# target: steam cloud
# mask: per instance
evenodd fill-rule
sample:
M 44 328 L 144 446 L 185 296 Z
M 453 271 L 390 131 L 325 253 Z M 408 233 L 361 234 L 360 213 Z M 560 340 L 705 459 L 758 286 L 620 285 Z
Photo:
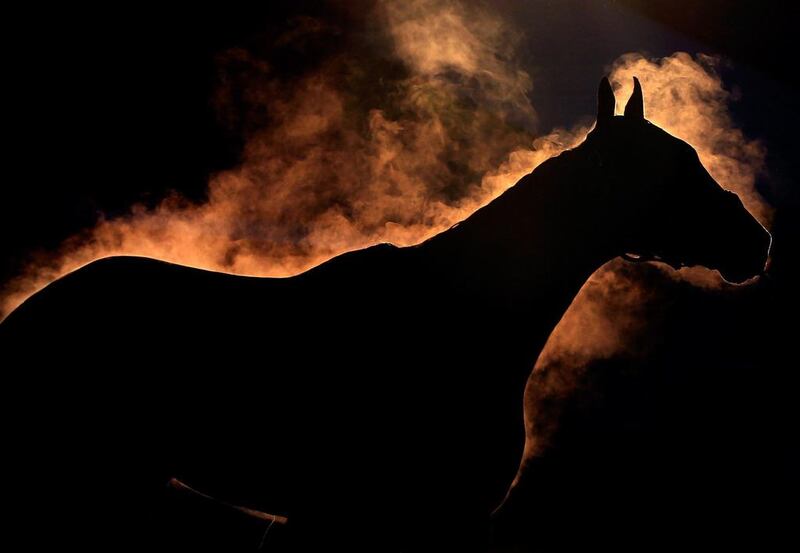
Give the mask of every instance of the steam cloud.
M 216 100 L 222 123 L 245 138 L 240 166 L 211 178 L 205 203 L 193 203 L 175 194 L 151 210 L 135 205 L 128 216 L 102 221 L 89 232 L 68 240 L 58 252 L 38 258 L 20 276 L 5 284 L 0 295 L 0 318 L 51 281 L 96 259 L 114 255 L 141 255 L 228 273 L 268 276 L 293 275 L 340 253 L 379 242 L 412 245 L 446 229 L 501 193 L 546 159 L 581 142 L 589 129 L 582 127 L 536 136 L 536 114 L 528 99 L 532 78 L 515 62 L 514 51 L 521 34 L 483 7 L 442 0 L 386 0 L 378 2 L 369 20 L 379 22 L 379 32 L 362 30 L 349 46 L 357 55 L 330 54 L 303 74 L 285 77 L 256 52 L 237 48 L 219 55 L 220 76 Z M 766 225 L 771 213 L 755 189 L 755 180 L 763 168 L 764 152 L 760 144 L 747 139 L 732 123 L 727 106 L 731 98 L 714 70 L 714 59 L 679 53 L 654 61 L 637 54 L 626 54 L 612 64 L 609 75 L 621 103 L 628 99 L 633 74 L 643 83 L 647 119 L 695 146 L 704 165 L 721 185 L 738 193 L 748 209 Z M 532 455 L 545 445 L 555 419 L 548 406 L 575 387 L 590 360 L 630 349 L 631 340 L 642 328 L 641 310 L 651 292 L 642 283 L 636 269 L 617 260 L 603 267 L 587 283 L 554 332 L 532 375 L 527 395 L 528 453 Z M 303 18 L 293 21 L 276 46 L 333 32 L 326 22 Z M 710 271 L 682 271 L 676 274 L 707 286 L 725 285 Z
M 517 38 L 498 17 L 477 6 L 436 0 L 380 1 L 371 20 L 381 22 L 381 33 L 360 32 L 348 54 L 332 54 L 301 76 L 286 79 L 272 70 L 268 62 L 249 50 L 235 49 L 220 55 L 220 84 L 216 99 L 222 121 L 246 136 L 241 165 L 210 179 L 207 202 L 194 205 L 178 195 L 166 199 L 153 210 L 134 206 L 130 215 L 100 222 L 89 234 L 70 239 L 56 255 L 37 260 L 23 275 L 4 286 L 1 313 L 6 314 L 24 299 L 53 280 L 96 259 L 120 254 L 148 256 L 186 265 L 239 274 L 281 276 L 297 273 L 340 253 L 382 241 L 409 246 L 446 229 L 498 195 L 543 160 L 576 142 L 577 136 L 568 132 L 534 140 L 535 113 L 527 97 L 532 80 L 512 59 Z M 325 22 L 304 18 L 295 20 L 276 44 L 302 41 L 330 31 Z

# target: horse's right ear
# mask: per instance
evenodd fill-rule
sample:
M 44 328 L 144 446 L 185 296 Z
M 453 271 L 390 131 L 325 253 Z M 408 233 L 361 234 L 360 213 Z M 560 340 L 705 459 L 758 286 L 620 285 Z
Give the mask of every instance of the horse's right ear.
M 599 84 L 598 95 L 597 128 L 599 128 L 613 119 L 615 111 L 615 98 L 613 90 L 607 77 L 603 77 Z

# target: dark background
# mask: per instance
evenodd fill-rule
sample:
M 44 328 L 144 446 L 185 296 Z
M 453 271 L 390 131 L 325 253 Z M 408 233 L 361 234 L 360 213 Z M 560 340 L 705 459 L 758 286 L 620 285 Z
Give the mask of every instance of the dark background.
M 800 115 L 795 78 L 797 51 L 792 7 L 786 3 L 670 0 L 498 2 L 497 7 L 527 31 L 523 51 L 535 84 L 532 96 L 543 132 L 594 114 L 595 86 L 605 66 L 622 53 L 639 50 L 659 57 L 680 50 L 718 54 L 729 61 L 722 71 L 726 83 L 739 93 L 733 116 L 748 137 L 761 139 L 767 148 L 767 173 L 758 187 L 775 210 L 773 258 L 768 276 L 756 286 L 731 296 L 667 283 L 655 273 L 645 273 L 668 299 L 653 315 L 652 354 L 641 360 L 614 359 L 597 362 L 567 411 L 554 447 L 530 465 L 501 522 L 501 542 L 541 551 L 573 550 L 596 545 L 651 550 L 659 546 L 775 549 L 796 538 L 798 476 L 796 338 L 798 211 L 796 136 Z M 5 169 L 0 198 L 0 282 L 15 274 L 33 251 L 52 249 L 67 237 L 92 226 L 99 217 L 124 213 L 135 201 L 154 205 L 171 189 L 202 200 L 209 173 L 235 165 L 242 143 L 218 124 L 211 102 L 216 76 L 214 57 L 218 52 L 275 34 L 292 14 L 314 15 L 346 25 L 359 20 L 358 5 L 292 1 L 176 8 L 138 4 L 112 7 L 29 8 L 6 16 L 3 42 Z M 340 45 L 313 45 L 282 60 L 287 73 L 312 64 L 318 48 L 344 48 Z

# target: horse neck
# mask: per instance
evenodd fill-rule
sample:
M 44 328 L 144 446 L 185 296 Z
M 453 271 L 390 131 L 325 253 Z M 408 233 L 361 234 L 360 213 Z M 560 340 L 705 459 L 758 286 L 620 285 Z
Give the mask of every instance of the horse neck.
M 600 189 L 601 183 L 588 153 L 574 149 L 546 162 L 495 200 L 455 227 L 422 245 L 437 261 L 444 293 L 452 297 L 452 309 L 482 336 L 494 333 L 501 341 L 518 340 L 521 354 L 529 370 L 547 338 L 583 284 L 596 269 L 616 254 L 605 211 L 591 191 Z

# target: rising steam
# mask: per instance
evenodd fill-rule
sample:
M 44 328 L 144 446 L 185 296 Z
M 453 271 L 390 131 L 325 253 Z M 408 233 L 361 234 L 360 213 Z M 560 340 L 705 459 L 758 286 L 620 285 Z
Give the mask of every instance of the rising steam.
M 121 254 L 148 256 L 186 265 L 239 274 L 277 276 L 294 274 L 340 253 L 381 241 L 410 246 L 446 229 L 498 195 L 540 162 L 575 142 L 572 135 L 534 142 L 535 113 L 527 97 L 532 81 L 512 58 L 517 37 L 499 19 L 478 7 L 435 0 L 380 1 L 371 19 L 383 25 L 380 33 L 359 32 L 348 54 L 330 54 L 303 75 L 286 78 L 273 71 L 268 61 L 245 49 L 234 49 L 219 56 L 220 84 L 216 99 L 222 121 L 246 136 L 241 165 L 210 179 L 206 203 L 194 204 L 179 196 L 168 197 L 153 210 L 135 206 L 128 216 L 102 221 L 89 233 L 69 240 L 57 254 L 40 259 L 3 289 L 1 314 L 5 314 L 45 284 L 96 259 Z M 304 18 L 294 21 L 276 44 L 301 40 L 329 31 L 324 22 Z
M 287 78 L 256 52 L 237 48 L 219 55 L 219 86 L 215 98 L 222 124 L 245 138 L 241 164 L 210 179 L 206 202 L 194 203 L 177 195 L 166 198 L 152 210 L 136 205 L 127 216 L 102 221 L 89 232 L 68 240 L 58 252 L 38 258 L 17 278 L 5 284 L 0 297 L 0 318 L 51 281 L 96 259 L 113 255 L 141 255 L 229 273 L 269 276 L 293 275 L 340 253 L 382 241 L 409 246 L 446 229 L 501 193 L 547 158 L 581 142 L 589 129 L 584 127 L 536 136 L 536 114 L 528 99 L 533 82 L 513 56 L 520 35 L 497 16 L 479 6 L 440 0 L 379 1 L 370 20 L 379 22 L 379 30 L 362 31 L 354 40 L 355 56 L 333 52 L 304 73 Z M 729 96 L 713 69 L 713 60 L 680 54 L 656 61 L 632 54 L 621 57 L 610 68 L 619 99 L 625 99 L 634 73 L 643 83 L 647 118 L 696 147 L 704 164 L 722 186 L 736 190 L 752 213 L 767 223 L 769 211 L 753 187 L 765 154 L 758 143 L 747 140 L 733 124 L 727 110 Z M 529 419 L 541 412 L 545 400 L 570 391 L 590 358 L 611 355 L 623 347 L 638 324 L 636 300 L 647 293 L 623 264 L 611 264 L 590 280 L 554 333 L 534 373 L 547 376 L 547 385 L 528 398 Z M 329 31 L 324 22 L 298 18 L 277 42 L 286 43 Z M 545 443 L 546 428 L 529 426 L 530 443 Z M 599 75 L 587 76 L 586 88 L 593 92 Z

